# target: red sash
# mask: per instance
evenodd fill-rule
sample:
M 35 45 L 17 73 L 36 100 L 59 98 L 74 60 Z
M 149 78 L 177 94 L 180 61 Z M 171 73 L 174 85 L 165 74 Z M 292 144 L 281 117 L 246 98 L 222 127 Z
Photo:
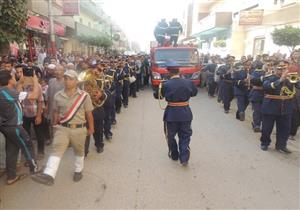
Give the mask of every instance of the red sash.
M 67 123 L 73 119 L 73 118 L 76 114 L 79 109 L 82 105 L 86 98 L 88 94 L 85 92 L 81 92 L 69 110 L 63 117 L 64 118 L 61 118 L 59 122 L 61 123 L 59 124 L 66 123 Z

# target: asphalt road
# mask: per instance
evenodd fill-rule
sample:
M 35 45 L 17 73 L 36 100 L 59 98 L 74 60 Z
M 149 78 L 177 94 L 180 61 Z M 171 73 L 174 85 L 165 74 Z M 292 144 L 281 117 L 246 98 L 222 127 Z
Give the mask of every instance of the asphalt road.
M 249 115 L 244 123 L 235 119 L 235 103 L 230 114 L 224 114 L 220 104 L 214 99 L 209 99 L 203 89 L 191 102 L 194 118 L 192 125 L 193 133 L 191 144 L 191 159 L 188 167 L 183 167 L 177 162 L 170 160 L 167 156 L 167 148 L 162 127 L 162 117 L 163 111 L 159 109 L 158 102 L 154 100 L 150 90 L 145 90 L 135 99 L 130 99 L 129 107 L 118 116 L 118 123 L 113 130 L 114 136 L 112 142 L 106 142 L 103 154 L 96 154 L 93 144 L 91 144 L 91 151 L 85 162 L 84 179 L 78 183 L 72 182 L 74 156 L 71 147 L 65 154 L 59 169 L 54 186 L 50 187 L 35 183 L 29 178 L 7 187 L 3 176 L 0 182 L 0 209 L 91 209 L 156 209 L 160 208 L 175 209 L 272 209 L 300 209 L 299 198 L 299 148 L 300 136 L 296 142 L 289 142 L 288 147 L 294 152 L 288 156 L 274 151 L 274 143 L 268 152 L 260 151 L 259 146 L 259 134 L 252 133 Z

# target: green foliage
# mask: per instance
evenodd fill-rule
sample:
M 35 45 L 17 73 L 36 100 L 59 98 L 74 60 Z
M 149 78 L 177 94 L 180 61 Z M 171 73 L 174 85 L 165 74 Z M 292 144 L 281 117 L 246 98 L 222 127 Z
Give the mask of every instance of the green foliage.
M 222 40 L 217 40 L 213 43 L 214 47 L 222 47 L 220 48 L 225 47 L 226 47 L 226 40 L 220 39 Z
M 27 0 L 0 0 L 0 42 L 4 42 L 3 43 L 16 41 L 18 43 L 23 42 L 26 36 L 26 26 L 28 17 L 27 16 L 28 9 L 27 8 Z
M 119 41 L 120 39 L 120 35 L 118 34 L 114 34 L 113 37 L 114 42 L 115 41 Z
M 271 35 L 272 35 L 273 41 L 276 44 L 280 46 L 285 46 L 289 47 L 291 51 L 298 45 L 300 45 L 300 28 L 295 28 L 291 26 L 286 26 L 285 28 L 279 29 L 275 29 Z
M 79 41 L 86 44 L 99 47 L 104 49 L 106 50 L 111 47 L 113 43 L 112 42 L 110 38 L 106 36 L 99 36 L 95 37 L 91 36 L 81 36 L 77 38 L 79 39 Z

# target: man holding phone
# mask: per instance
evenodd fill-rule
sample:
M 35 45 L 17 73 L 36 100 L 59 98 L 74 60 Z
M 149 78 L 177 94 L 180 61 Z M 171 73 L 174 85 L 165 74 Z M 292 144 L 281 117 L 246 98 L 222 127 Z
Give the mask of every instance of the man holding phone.
M 42 93 L 42 89 L 40 85 L 38 84 L 39 93 L 37 99 L 33 100 L 26 99 L 22 102 L 23 114 L 23 126 L 29 135 L 29 136 L 33 136 L 31 134 L 31 125 L 33 125 L 38 145 L 38 153 L 37 157 L 38 159 L 42 159 L 44 155 L 44 136 L 43 132 L 44 132 L 42 124 L 42 116 L 44 99 Z M 23 69 L 23 77 L 21 77 L 17 86 L 17 90 L 20 92 L 23 91 L 28 93 L 29 92 L 33 90 L 34 83 L 32 75 L 36 74 L 33 68 L 28 67 Z

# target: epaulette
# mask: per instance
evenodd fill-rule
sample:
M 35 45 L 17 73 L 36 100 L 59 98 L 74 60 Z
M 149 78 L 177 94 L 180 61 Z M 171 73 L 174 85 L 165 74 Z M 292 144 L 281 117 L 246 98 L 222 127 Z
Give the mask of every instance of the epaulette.
M 267 74 L 266 73 L 265 78 L 268 77 L 272 76 L 274 74 Z
M 263 71 L 263 69 L 256 69 L 253 71 Z

